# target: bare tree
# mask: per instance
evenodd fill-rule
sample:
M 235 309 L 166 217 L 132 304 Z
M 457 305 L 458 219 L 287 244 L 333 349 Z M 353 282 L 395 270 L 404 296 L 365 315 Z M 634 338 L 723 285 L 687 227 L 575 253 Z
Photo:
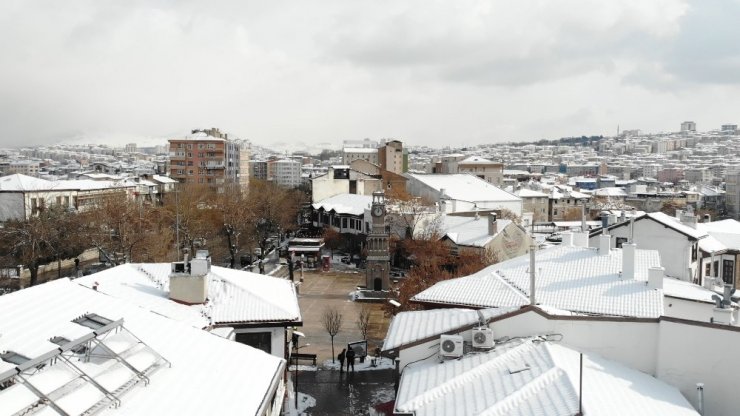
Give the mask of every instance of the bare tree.
M 364 340 L 367 340 L 370 318 L 370 310 L 367 306 L 363 305 L 360 311 L 356 324 L 362 335 Z
M 336 307 L 329 307 L 324 310 L 322 317 L 322 322 L 324 326 L 331 338 L 332 352 L 332 362 L 333 364 L 335 359 L 334 348 L 334 338 L 338 333 L 341 327 L 342 321 L 342 315 Z
M 30 270 L 30 286 L 38 284 L 38 271 L 40 266 L 49 262 L 77 256 L 84 250 L 84 244 L 79 243 L 76 231 L 78 227 L 76 220 L 76 215 L 56 206 L 52 206 L 25 220 L 13 220 L 6 222 L 0 230 L 0 251 L 3 255 L 16 264 L 20 264 Z

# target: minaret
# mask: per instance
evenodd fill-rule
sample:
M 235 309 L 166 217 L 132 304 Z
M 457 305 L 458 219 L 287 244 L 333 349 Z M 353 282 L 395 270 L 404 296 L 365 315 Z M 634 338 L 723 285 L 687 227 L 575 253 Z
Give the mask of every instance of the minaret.
M 371 210 L 372 222 L 372 227 L 370 232 L 367 237 L 367 252 L 366 289 L 375 291 L 388 290 L 390 286 L 389 274 L 390 270 L 389 241 L 389 234 L 386 228 L 385 221 L 386 211 L 384 195 L 383 191 L 375 191 L 373 195 Z

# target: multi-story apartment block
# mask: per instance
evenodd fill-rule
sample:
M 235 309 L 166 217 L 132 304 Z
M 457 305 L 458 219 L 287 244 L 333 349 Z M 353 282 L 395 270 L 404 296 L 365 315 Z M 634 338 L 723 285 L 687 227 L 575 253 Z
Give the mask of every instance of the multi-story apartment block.
M 255 179 L 260 180 L 268 180 L 268 161 L 264 160 L 253 160 L 249 161 L 250 171 L 250 176 Z
M 274 160 L 267 162 L 268 179 L 279 185 L 287 187 L 298 187 L 301 183 L 301 162 L 289 159 L 281 159 L 277 160 Z
M 501 186 L 503 182 L 503 164 L 494 162 L 477 156 L 472 156 L 457 162 L 457 172 L 453 173 L 469 173 L 497 186 Z
M 247 165 L 242 166 L 248 157 L 248 146 L 246 141 L 229 139 L 227 134 L 221 132 L 216 128 L 201 130 L 193 130 L 191 135 L 185 138 L 169 140 L 170 156 L 170 176 L 182 182 L 208 184 L 222 184 L 228 182 L 233 182 L 247 186 L 249 177 Z
M 708 167 L 700 167 L 698 168 L 688 168 L 684 170 L 684 176 L 687 181 L 692 184 L 706 184 L 711 182 L 713 177 L 712 172 Z
M 736 168 L 732 168 L 727 171 L 725 178 L 726 183 L 725 186 L 725 206 L 728 214 L 732 219 L 740 219 L 740 169 Z
M 20 174 L 34 177 L 38 177 L 40 169 L 40 162 L 36 161 L 24 160 L 18 160 L 16 161 L 11 161 L 6 165 L 8 166 L 3 169 L 3 173 L 7 175 L 14 174 Z
M 407 160 L 404 156 L 403 146 L 401 141 L 396 140 L 390 140 L 382 146 L 378 148 L 378 159 L 380 167 L 386 170 L 400 175 L 407 171 Z
M 696 132 L 696 123 L 692 121 L 686 121 L 681 123 L 681 132 Z
M 379 153 L 377 148 L 357 147 L 344 147 L 342 154 L 342 165 L 348 165 L 354 160 L 358 160 L 358 159 L 367 161 L 376 165 L 379 165 L 379 159 L 378 157 Z
M 378 144 L 366 139 L 363 141 L 345 141 L 342 153 L 342 165 L 349 165 L 355 160 L 363 160 L 371 163 L 383 169 L 400 175 L 408 170 L 408 156 L 404 151 L 402 142 L 398 140 L 381 140 Z

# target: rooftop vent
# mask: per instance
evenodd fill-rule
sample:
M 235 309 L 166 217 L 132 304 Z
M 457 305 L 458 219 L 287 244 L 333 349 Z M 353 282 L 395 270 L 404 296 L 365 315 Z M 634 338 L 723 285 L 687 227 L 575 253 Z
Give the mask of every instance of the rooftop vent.
M 170 290 L 170 299 L 179 303 L 188 304 L 202 304 L 206 302 L 208 295 L 208 276 L 211 266 L 211 260 L 207 250 L 198 250 L 195 256 L 192 260 L 188 261 L 186 256 L 184 261 L 172 263 L 169 288 Z

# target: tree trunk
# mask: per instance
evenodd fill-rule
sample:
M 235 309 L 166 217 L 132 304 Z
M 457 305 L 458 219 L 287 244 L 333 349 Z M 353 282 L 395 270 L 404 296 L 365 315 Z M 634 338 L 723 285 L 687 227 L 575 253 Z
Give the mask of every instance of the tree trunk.
M 34 286 L 38 284 L 38 265 L 36 262 L 32 262 L 29 266 L 30 277 L 30 281 L 29 286 Z
M 336 363 L 335 362 L 334 345 L 334 338 L 332 335 L 331 339 L 332 353 L 332 364 Z

